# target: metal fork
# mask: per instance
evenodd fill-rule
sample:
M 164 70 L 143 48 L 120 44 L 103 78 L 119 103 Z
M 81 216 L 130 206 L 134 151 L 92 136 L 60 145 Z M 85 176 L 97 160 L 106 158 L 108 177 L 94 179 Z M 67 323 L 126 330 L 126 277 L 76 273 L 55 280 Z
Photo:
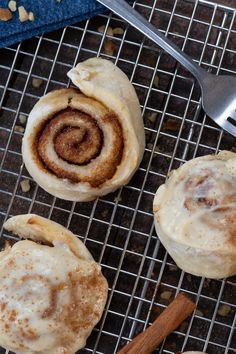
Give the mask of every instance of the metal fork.
M 130 24 L 157 44 L 167 52 L 191 72 L 193 76 L 197 79 L 200 85 L 202 94 L 202 106 L 208 116 L 224 129 L 234 136 L 236 136 L 236 78 L 233 76 L 222 75 L 218 76 L 212 74 L 206 71 L 199 66 L 186 54 L 182 51 L 135 10 L 124 0 L 97 0 L 102 4 L 125 20 Z

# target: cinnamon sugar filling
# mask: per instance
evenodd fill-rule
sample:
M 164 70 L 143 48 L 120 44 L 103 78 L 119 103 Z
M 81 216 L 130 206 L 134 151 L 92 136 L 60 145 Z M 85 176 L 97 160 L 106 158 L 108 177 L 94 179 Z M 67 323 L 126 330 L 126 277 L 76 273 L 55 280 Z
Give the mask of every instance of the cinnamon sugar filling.
M 43 163 L 45 169 L 59 178 L 65 178 L 75 183 L 83 182 L 87 182 L 93 187 L 97 187 L 113 177 L 121 161 L 124 149 L 124 145 L 122 128 L 115 113 L 109 113 L 101 119 L 101 126 L 109 124 L 112 135 L 112 143 L 110 148 L 107 153 L 106 159 L 102 166 L 97 165 L 93 173 L 86 176 L 80 175 L 79 166 L 87 166 L 102 153 L 102 149 L 104 145 L 104 138 L 102 130 L 98 125 L 95 119 L 87 114 L 75 109 L 67 108 L 53 117 L 40 131 L 37 146 L 37 153 L 38 157 Z M 72 165 L 78 166 L 78 173 L 64 168 L 64 166 L 48 156 L 48 147 L 52 144 L 58 158 Z M 51 143 L 51 136 L 53 139 Z

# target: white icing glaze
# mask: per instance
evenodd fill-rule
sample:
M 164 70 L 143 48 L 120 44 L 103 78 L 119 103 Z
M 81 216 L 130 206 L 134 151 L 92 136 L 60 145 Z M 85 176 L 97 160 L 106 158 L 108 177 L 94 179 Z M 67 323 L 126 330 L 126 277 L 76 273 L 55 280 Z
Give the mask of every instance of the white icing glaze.
M 195 159 L 188 162 L 172 173 L 168 181 L 158 189 L 154 201 L 154 209 L 156 229 L 160 239 L 172 257 L 181 268 L 193 274 L 216 278 L 232 275 L 236 273 L 236 167 L 236 154 L 224 151 L 216 156 L 207 156 Z
M 38 244 L 29 240 L 19 241 L 12 247 L 0 253 L 0 345 L 16 353 L 23 354 L 34 354 L 38 353 L 51 354 L 63 353 L 68 354 L 74 353 L 85 345 L 87 338 L 100 318 L 106 301 L 107 293 L 107 284 L 105 279 L 102 275 L 100 266 L 92 259 L 90 254 L 82 251 L 82 257 L 75 255 L 75 250 L 70 248 L 70 242 L 66 243 L 66 236 L 64 240 L 54 241 L 54 247 Z M 30 216 L 19 216 L 8 220 L 5 227 L 11 231 L 17 223 L 21 222 L 24 228 L 30 228 L 35 238 L 33 226 L 42 224 L 45 219 L 32 215 Z M 45 224 L 57 227 L 57 232 L 61 227 L 61 232 L 66 234 L 66 229 L 46 219 Z M 74 234 L 68 233 L 68 240 Z M 26 224 L 27 220 L 31 222 L 32 226 Z

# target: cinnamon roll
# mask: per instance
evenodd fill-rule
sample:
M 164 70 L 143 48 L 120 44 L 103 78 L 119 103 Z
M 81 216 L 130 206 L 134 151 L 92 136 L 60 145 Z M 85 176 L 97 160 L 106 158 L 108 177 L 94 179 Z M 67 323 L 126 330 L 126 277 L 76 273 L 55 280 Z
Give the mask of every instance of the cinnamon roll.
M 159 187 L 155 196 L 154 203 L 154 211 L 156 230 L 160 240 L 179 267 L 185 271 L 195 275 L 211 278 L 221 278 L 231 276 L 236 274 L 236 154 L 228 151 L 222 151 L 216 156 L 210 155 L 193 159 L 189 161 L 173 172 L 165 184 Z
M 80 90 L 71 88 L 54 91 L 41 98 L 30 113 L 23 141 L 22 149 L 23 159 L 30 174 L 41 187 L 53 195 L 64 199 L 78 201 L 89 201 L 113 191 L 128 183 L 139 165 L 143 155 L 145 142 L 144 129 L 138 98 L 133 87 L 124 73 L 111 62 L 103 59 L 93 58 L 79 64 L 67 73 L 72 81 Z
M 108 287 L 107 282 L 101 272 L 100 266 L 96 263 L 83 243 L 73 234 L 59 224 L 33 214 L 11 217 L 4 225 L 5 229 L 32 240 L 22 240 L 0 252 L 0 345 L 10 351 L 21 354 L 57 354 L 61 353 L 72 354 L 83 347 L 93 328 L 100 319 L 106 302 Z

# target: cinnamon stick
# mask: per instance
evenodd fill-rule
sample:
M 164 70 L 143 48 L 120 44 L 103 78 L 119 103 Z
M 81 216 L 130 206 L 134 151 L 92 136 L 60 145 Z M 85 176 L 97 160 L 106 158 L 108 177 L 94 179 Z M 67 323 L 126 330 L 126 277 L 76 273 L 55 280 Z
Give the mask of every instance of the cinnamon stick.
M 167 336 L 172 332 L 193 312 L 196 307 L 194 303 L 183 294 L 179 294 L 174 300 L 161 314 L 153 323 L 153 324 L 144 331 L 137 336 L 129 343 L 116 354 L 150 354 L 164 339 Z

